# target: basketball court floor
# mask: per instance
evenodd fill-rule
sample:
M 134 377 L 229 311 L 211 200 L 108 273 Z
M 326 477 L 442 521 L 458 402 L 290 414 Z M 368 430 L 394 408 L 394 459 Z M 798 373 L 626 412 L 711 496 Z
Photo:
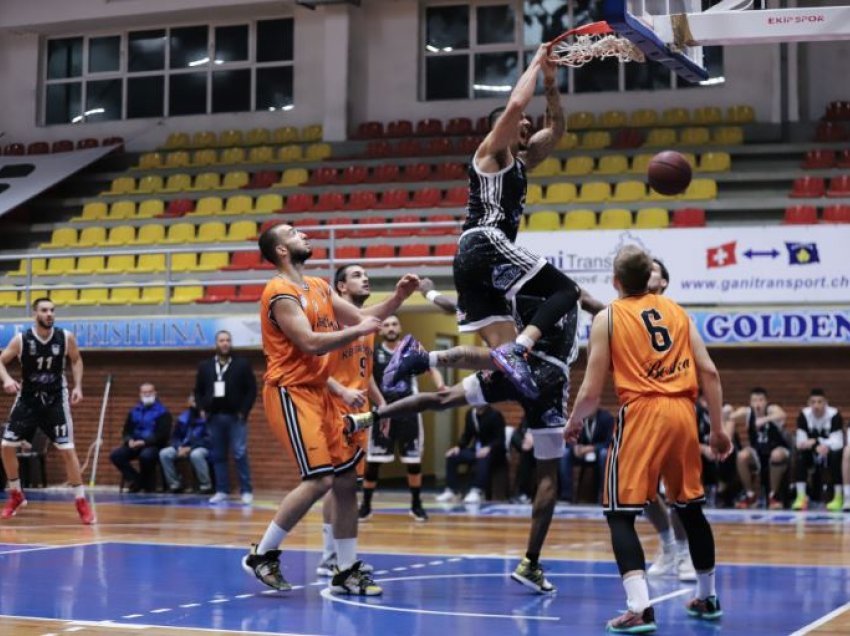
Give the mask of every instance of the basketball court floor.
M 375 516 L 361 526 L 362 557 L 374 566 L 385 595 L 368 599 L 329 596 L 314 571 L 320 556 L 321 518 L 314 510 L 287 540 L 282 561 L 285 577 L 297 587 L 287 594 L 269 590 L 241 571 L 240 562 L 248 544 L 260 537 L 277 502 L 261 496 L 252 508 L 234 504 L 211 509 L 203 498 L 190 496 L 95 494 L 99 523 L 92 528 L 78 525 L 74 508 L 65 495 L 30 491 L 29 504 L 16 518 L 0 523 L 0 634 L 45 635 L 52 634 L 161 634 L 224 633 L 324 635 L 475 633 L 533 635 L 602 633 L 605 621 L 624 609 L 624 595 L 609 546 L 607 528 L 597 507 L 559 506 L 544 555 L 548 578 L 559 588 L 555 595 L 538 596 L 508 578 L 524 550 L 530 507 L 488 504 L 476 509 L 430 506 L 431 521 L 419 525 L 407 516 L 404 496 L 381 492 Z M 710 515 L 718 540 L 718 589 L 726 614 L 718 624 L 690 620 L 682 609 L 693 588 L 674 579 L 653 579 L 651 587 L 661 634 L 850 634 L 850 516 L 817 513 L 712 511 Z M 649 558 L 658 544 L 644 521 L 639 526 Z

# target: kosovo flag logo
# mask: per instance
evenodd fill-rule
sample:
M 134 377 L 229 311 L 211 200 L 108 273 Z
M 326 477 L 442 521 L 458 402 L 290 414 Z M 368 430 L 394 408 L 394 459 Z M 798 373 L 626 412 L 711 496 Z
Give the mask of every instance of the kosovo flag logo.
M 818 250 L 816 243 L 786 242 L 785 244 L 788 251 L 789 261 L 789 265 L 808 265 L 820 262 Z

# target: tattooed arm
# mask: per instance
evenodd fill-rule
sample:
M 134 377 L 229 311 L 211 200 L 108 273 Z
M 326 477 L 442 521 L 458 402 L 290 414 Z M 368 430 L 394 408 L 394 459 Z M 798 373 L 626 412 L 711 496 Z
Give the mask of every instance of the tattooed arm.
M 529 171 L 543 161 L 553 150 L 565 131 L 565 123 L 563 111 L 560 102 L 560 95 L 556 81 L 556 74 L 557 66 L 551 62 L 544 56 L 541 60 L 541 68 L 543 72 L 545 93 L 547 106 L 544 127 L 531 137 L 525 156 L 525 160 Z

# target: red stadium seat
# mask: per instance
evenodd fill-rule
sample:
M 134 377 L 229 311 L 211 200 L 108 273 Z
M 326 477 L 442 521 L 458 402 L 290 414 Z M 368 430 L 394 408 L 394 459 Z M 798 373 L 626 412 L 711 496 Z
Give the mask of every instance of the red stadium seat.
M 383 164 L 374 167 L 372 171 L 368 176 L 366 180 L 367 183 L 387 183 L 397 181 L 400 176 L 400 170 L 398 164 Z
M 447 181 L 464 180 L 467 176 L 467 166 L 460 163 L 442 163 L 437 165 L 434 174 L 434 179 L 440 181 Z
M 27 146 L 27 154 L 32 155 L 47 154 L 50 150 L 48 143 L 44 142 L 33 142 Z
M 337 183 L 338 177 L 336 168 L 325 167 L 321 167 L 313 170 L 310 176 L 309 183 L 311 185 L 328 185 Z
M 430 140 L 425 149 L 425 154 L 431 156 L 450 155 L 454 154 L 454 151 L 452 141 L 447 138 L 443 137 Z
M 419 216 L 411 215 L 400 215 L 392 218 L 392 224 L 386 232 L 386 236 L 398 237 L 411 236 L 421 234 L 421 220 Z M 420 224 L 415 227 L 405 227 L 401 228 L 395 227 L 395 224 L 409 224 L 411 223 Z
M 264 290 L 264 285 L 260 284 L 255 284 L 253 285 L 241 285 L 237 296 L 233 300 L 236 302 L 250 302 L 254 303 L 259 301 Z
M 308 238 L 313 239 L 327 239 L 329 236 L 329 232 L 321 229 L 307 229 L 311 227 L 317 228 L 323 224 L 318 218 L 306 217 L 299 220 L 295 223 L 295 227 L 307 234 Z
M 841 168 L 850 168 L 850 150 L 843 150 L 838 157 L 836 167 Z
M 817 127 L 815 137 L 815 141 L 820 142 L 839 142 L 847 139 L 847 133 L 845 128 L 841 124 L 833 122 L 820 122 Z
M 236 285 L 213 285 L 205 288 L 205 293 L 203 297 L 196 300 L 196 303 L 207 304 L 230 302 L 236 299 Z
M 390 209 L 399 209 L 407 207 L 409 196 L 408 191 L 400 189 L 391 189 L 383 192 L 380 200 L 375 207 L 375 209 L 389 210 Z
M 421 232 L 422 235 L 436 236 L 443 235 L 454 235 L 458 233 L 458 227 L 449 226 L 429 227 L 427 223 L 426 223 Z M 456 221 L 456 218 L 450 215 L 442 214 L 427 217 L 427 221 L 431 223 L 448 222 Z
M 443 207 L 465 207 L 468 201 L 469 191 L 467 186 L 458 186 L 460 187 L 451 188 L 447 191 L 440 205 Z
M 382 244 L 380 245 L 371 245 L 366 247 L 364 255 L 364 258 L 369 259 L 382 259 L 386 262 L 372 263 L 368 266 L 374 267 L 387 266 L 392 264 L 392 260 L 396 258 L 395 247 L 390 245 Z
M 300 193 L 291 195 L 286 199 L 284 209 L 287 212 L 299 212 L 312 211 L 314 204 L 312 194 Z
M 793 198 L 815 198 L 824 196 L 825 190 L 824 179 L 816 177 L 802 177 L 794 180 L 792 190 L 789 196 Z
M 443 134 L 443 126 L 441 121 L 436 119 L 426 119 L 418 122 L 416 128 L 416 136 L 435 136 Z
M 4 155 L 15 156 L 20 156 L 25 154 L 25 148 L 23 144 L 19 143 L 12 143 L 5 146 L 4 151 Z
M 412 245 L 404 245 L 400 247 L 398 255 L 401 258 L 421 258 L 430 256 L 430 248 L 428 245 L 420 244 L 416 244 Z
M 335 260 L 359 260 L 361 257 L 361 251 L 360 247 L 354 246 L 337 246 L 335 250 L 334 257 Z
M 610 147 L 613 149 L 631 149 L 641 147 L 645 140 L 645 135 L 640 130 L 632 128 L 626 128 L 617 131 Z
M 392 155 L 391 145 L 385 141 L 370 141 L 367 145 L 366 156 L 370 158 L 374 158 L 387 157 Z
M 702 227 L 706 225 L 705 210 L 697 208 L 683 208 L 685 209 L 674 210 L 672 218 L 671 227 L 681 228 L 690 227 Z
M 324 247 L 314 247 L 312 250 L 311 260 L 315 261 L 316 260 L 324 260 L 328 258 L 328 250 Z
M 361 229 L 357 229 L 351 232 L 350 236 L 354 238 L 373 238 L 385 234 L 385 230 L 381 227 L 374 227 L 376 228 Z M 358 221 L 358 225 L 378 225 L 382 226 L 387 224 L 387 220 L 383 217 L 375 216 L 370 216 L 366 217 L 360 217 Z
M 57 153 L 70 152 L 74 150 L 74 145 L 73 141 L 69 140 L 58 140 L 52 143 L 51 150 L 52 153 Z
M 473 132 L 473 125 L 471 119 L 464 117 L 459 118 L 453 118 L 449 120 L 446 126 L 445 133 L 448 135 L 471 135 Z
M 346 167 L 339 176 L 338 182 L 342 184 L 357 184 L 365 182 L 368 177 L 368 168 L 364 166 L 356 165 Z
M 345 198 L 343 193 L 339 192 L 325 192 L 320 194 L 312 210 L 318 212 L 342 210 L 345 204 Z
M 263 222 L 259 229 L 258 234 L 262 234 L 266 230 L 277 225 L 282 223 L 283 221 L 279 219 L 273 219 Z
M 453 154 L 458 154 L 468 156 L 473 155 L 476 151 L 481 142 L 481 138 L 469 136 L 471 137 L 465 137 L 458 139 L 455 145 L 455 150 Z
M 102 144 L 104 146 L 113 146 L 111 145 L 119 146 L 123 146 L 124 142 L 123 137 L 117 136 L 108 137 L 103 139 Z
M 245 189 L 258 189 L 269 188 L 277 183 L 280 175 L 273 171 L 260 171 L 253 174 L 249 182 L 245 187 Z
M 377 196 L 375 192 L 370 190 L 352 192 L 348 200 L 344 205 L 342 209 L 348 211 L 359 211 L 363 210 L 374 209 L 377 203 Z
M 483 136 L 490 132 L 490 125 L 488 116 L 480 116 L 476 121 L 475 134 Z
M 441 195 L 440 190 L 433 188 L 426 188 L 415 191 L 412 200 L 409 202 L 407 207 L 412 208 L 430 208 L 439 206 L 441 201 Z
M 381 139 L 384 135 L 384 127 L 381 122 L 373 121 L 368 122 L 364 122 L 358 125 L 357 131 L 355 137 L 357 139 Z
M 261 266 L 261 254 L 256 251 L 241 251 L 233 253 L 233 254 L 230 264 L 222 269 L 229 271 L 243 271 L 257 269 Z
M 352 225 L 354 224 L 354 219 L 347 217 L 335 217 L 337 218 L 330 219 L 325 222 L 325 227 Z M 353 230 L 348 229 L 334 231 L 334 234 L 337 239 L 342 238 L 346 238 L 352 236 Z
M 166 213 L 167 216 L 182 216 L 195 210 L 195 202 L 190 199 L 175 199 L 168 202 Z
M 413 123 L 407 120 L 400 120 L 398 121 L 394 121 L 389 123 L 386 130 L 385 136 L 391 138 L 396 138 L 411 137 L 413 134 Z
M 830 180 L 829 188 L 826 194 L 829 197 L 850 197 L 850 175 L 840 175 L 842 176 L 835 177 Z
M 827 106 L 824 118 L 829 121 L 850 121 L 850 101 L 833 101 Z
M 815 224 L 818 222 L 817 213 L 817 208 L 813 206 L 793 206 L 786 208 L 783 223 L 783 224 L 794 225 L 804 225 Z
M 823 209 L 823 222 L 828 223 L 850 223 L 850 205 L 831 205 Z
M 77 141 L 77 149 L 86 149 L 95 148 L 100 145 L 96 138 L 85 138 Z
M 415 140 L 407 139 L 397 142 L 395 149 L 395 155 L 402 157 L 418 157 L 424 154 L 423 149 L 419 141 Z
M 802 169 L 828 169 L 834 167 L 836 159 L 834 151 L 830 150 L 822 150 L 821 149 L 808 151 L 802 164 Z
M 453 242 L 444 244 L 436 245 L 434 249 L 434 256 L 439 257 L 454 257 L 457 251 L 457 242 Z
M 432 175 L 431 165 L 423 163 L 405 164 L 401 176 L 401 181 L 423 181 L 430 180 Z

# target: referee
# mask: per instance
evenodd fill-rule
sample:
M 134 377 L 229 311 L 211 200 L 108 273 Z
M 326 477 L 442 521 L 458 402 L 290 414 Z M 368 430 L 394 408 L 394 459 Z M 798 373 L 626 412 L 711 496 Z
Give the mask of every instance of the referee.
M 215 334 L 216 351 L 214 357 L 203 360 L 197 370 L 195 390 L 196 403 L 206 417 L 211 436 L 211 453 L 215 471 L 215 494 L 209 499 L 210 503 L 219 503 L 226 500 L 229 492 L 228 457 L 228 447 L 232 450 L 239 478 L 242 504 L 250 505 L 253 500 L 250 471 L 247 453 L 247 419 L 256 399 L 257 389 L 254 373 L 247 359 L 232 356 L 232 335 L 223 329 Z

